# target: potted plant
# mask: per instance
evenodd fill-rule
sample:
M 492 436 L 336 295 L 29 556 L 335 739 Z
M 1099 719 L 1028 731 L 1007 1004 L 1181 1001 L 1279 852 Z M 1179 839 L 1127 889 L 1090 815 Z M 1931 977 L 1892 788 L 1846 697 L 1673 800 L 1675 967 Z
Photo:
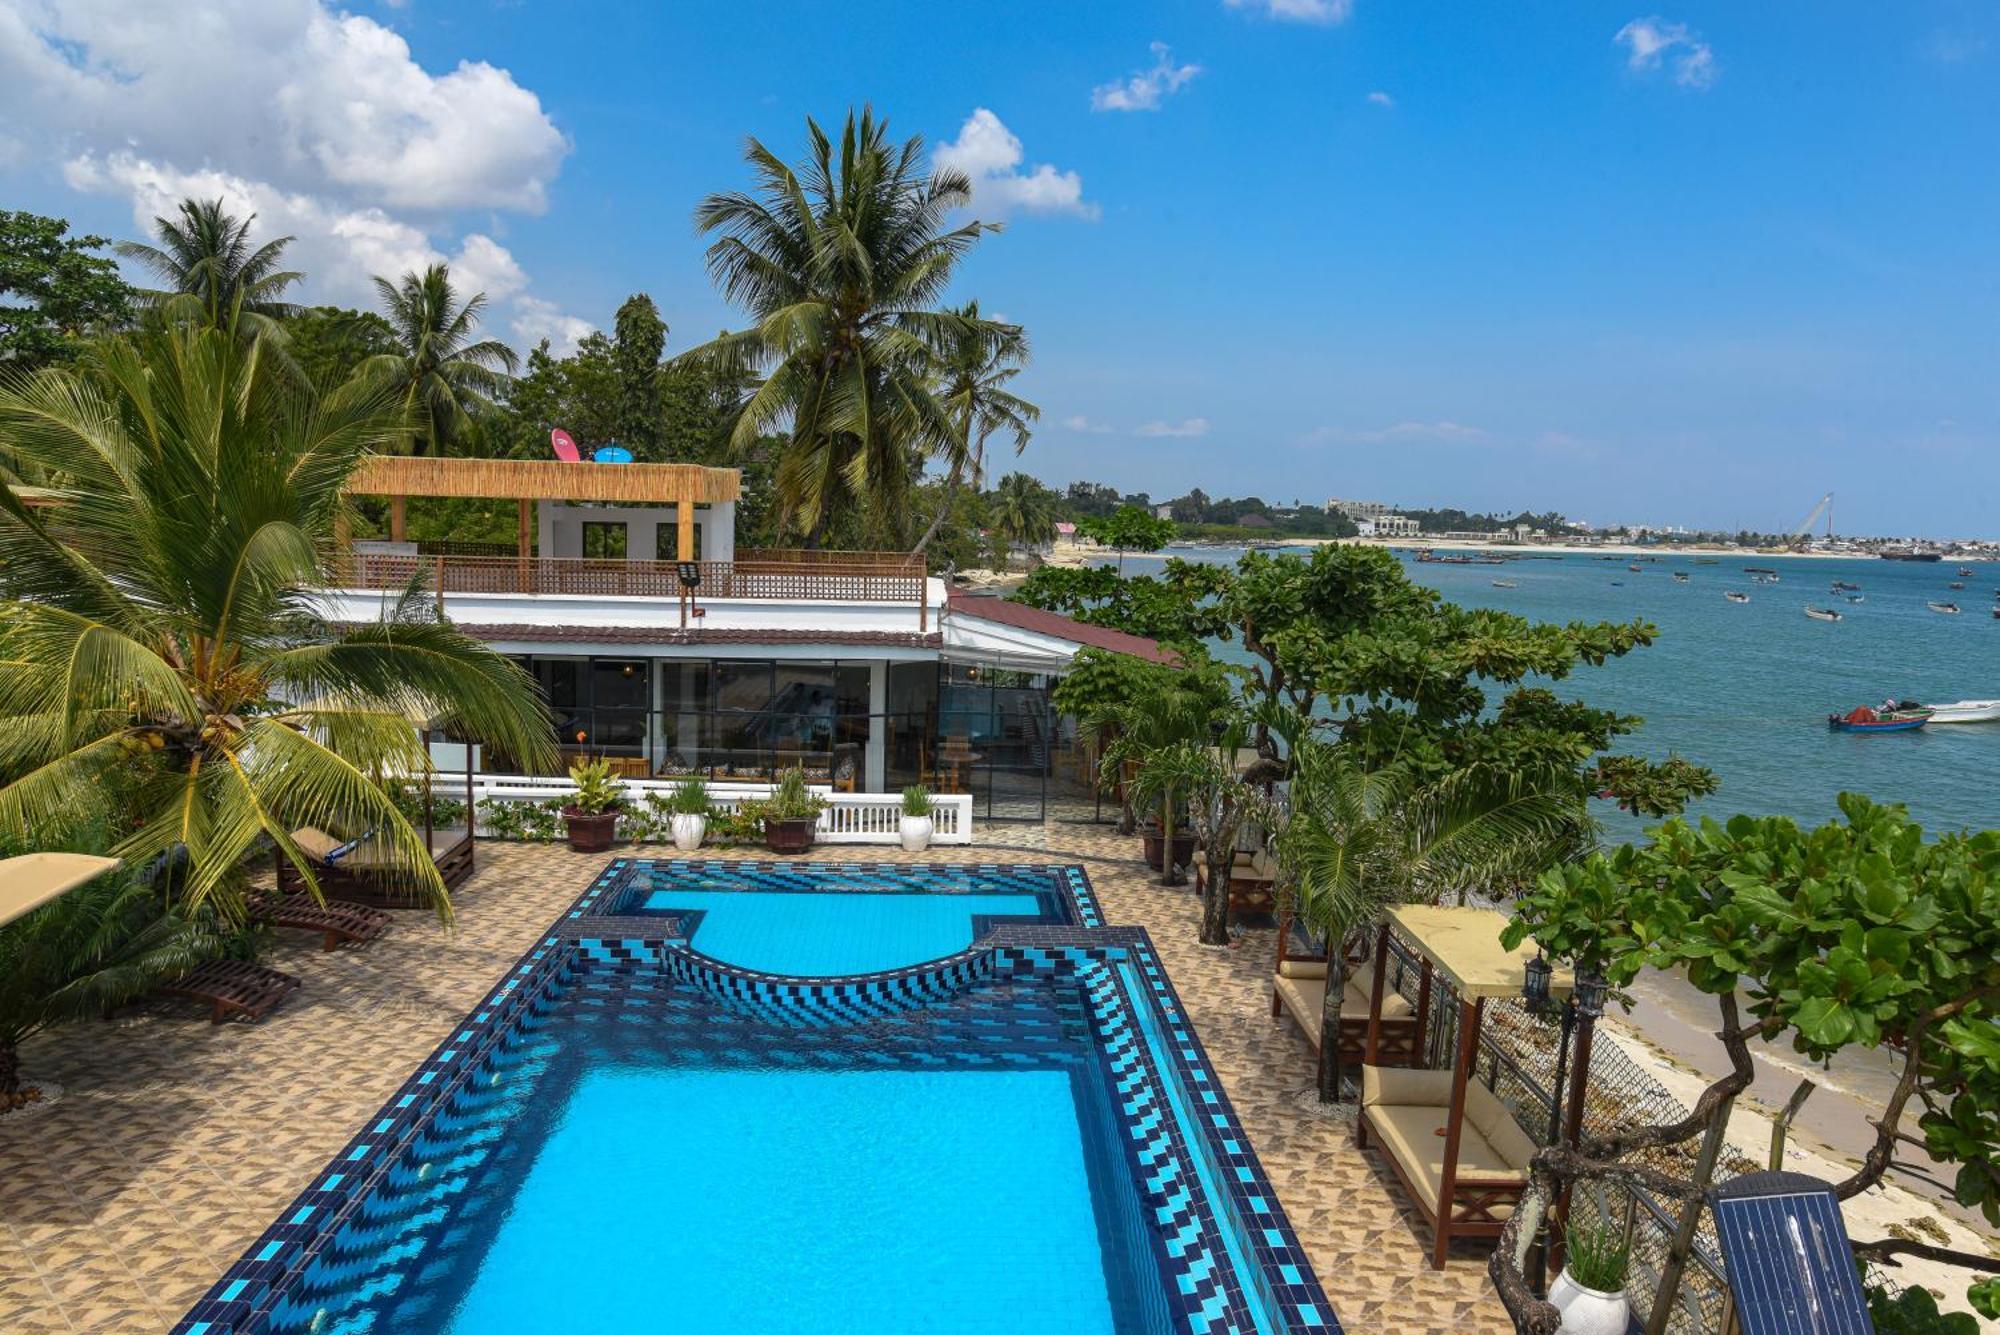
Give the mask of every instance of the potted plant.
M 613 775 L 608 761 L 601 759 L 572 766 L 568 774 L 577 789 L 574 799 L 562 808 L 571 850 L 584 853 L 604 852 L 612 846 L 623 801 L 623 785 Z
M 828 805 L 825 799 L 808 790 L 802 769 L 795 767 L 784 772 L 761 812 L 766 848 L 775 853 L 800 853 L 811 847 L 819 813 Z
M 905 851 L 920 852 L 928 847 L 935 830 L 934 808 L 930 793 L 921 785 L 913 785 L 905 788 L 902 799 L 902 808 L 898 823 L 898 829 L 901 845 Z
M 1629 1262 L 1629 1245 L 1607 1226 L 1585 1222 L 1572 1222 L 1566 1230 L 1565 1267 L 1549 1290 L 1548 1301 L 1564 1314 L 1559 1329 L 1567 1335 L 1625 1335 L 1629 1324 L 1629 1304 L 1623 1290 Z
M 699 849 L 705 837 L 712 804 L 704 783 L 700 778 L 690 777 L 679 782 L 669 796 L 667 805 L 670 816 L 670 826 L 673 843 L 679 851 L 690 852 Z

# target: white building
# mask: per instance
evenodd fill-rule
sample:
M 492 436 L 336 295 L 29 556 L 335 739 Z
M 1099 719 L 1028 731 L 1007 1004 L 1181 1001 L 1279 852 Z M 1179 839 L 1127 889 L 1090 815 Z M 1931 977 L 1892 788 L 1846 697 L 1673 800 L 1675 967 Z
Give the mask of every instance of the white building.
M 1338 512 L 1359 523 L 1365 519 L 1374 519 L 1393 512 L 1393 507 L 1385 503 L 1375 501 L 1330 499 L 1325 504 L 1325 510 Z
M 1012 603 L 953 592 L 909 553 L 738 551 L 734 542 L 737 471 L 682 465 L 375 457 L 356 472 L 352 493 L 390 497 L 390 540 L 352 542 L 339 586 L 325 595 L 331 620 L 375 621 L 414 577 L 423 579 L 450 620 L 520 662 L 537 681 L 554 715 L 564 759 L 605 756 L 626 776 L 762 780 L 795 765 L 838 791 L 890 793 L 920 782 L 939 792 L 972 793 L 979 816 L 1041 818 L 1065 738 L 1049 704 L 1048 689 L 1082 647 L 1093 646 L 1164 660 L 1159 644 Z M 404 497 L 512 498 L 520 520 L 513 545 L 408 541 Z M 481 767 L 491 773 L 515 772 L 509 757 L 485 755 Z

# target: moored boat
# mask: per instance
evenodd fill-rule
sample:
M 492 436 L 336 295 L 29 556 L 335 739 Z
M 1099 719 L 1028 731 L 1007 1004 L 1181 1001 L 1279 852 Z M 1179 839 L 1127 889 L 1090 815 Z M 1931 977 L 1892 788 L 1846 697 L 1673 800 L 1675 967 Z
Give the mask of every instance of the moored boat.
M 1831 587 L 1835 591 L 1855 591 L 1861 588 L 1859 584 L 1837 579 L 1832 581 Z
M 1690 578 L 1689 574 L 1685 572 L 1678 572 L 1673 572 L 1672 578 L 1675 582 L 1684 583 L 1689 582 Z
M 1738 603 L 1747 603 L 1751 601 L 1749 594 L 1736 591 L 1726 591 L 1724 595 L 1726 599 Z
M 1805 606 L 1804 613 L 1809 618 L 1821 621 L 1832 622 L 1839 622 L 1842 618 L 1842 614 L 1836 610 L 1825 608 L 1816 607 L 1809 604 Z
M 1957 615 L 1962 611 L 1955 602 L 1947 602 L 1931 601 L 1926 604 L 1929 609 L 1940 614 Z
M 1930 719 L 1931 711 L 1921 706 L 1910 708 L 1900 706 L 1894 709 L 1881 711 L 1862 705 L 1843 715 L 1830 713 L 1827 721 L 1830 728 L 1836 731 L 1872 733 L 1879 732 L 1911 731 L 1923 728 Z
M 1846 595 L 1846 600 L 1850 603 L 1857 604 L 1865 602 L 1865 595 L 1857 593 L 1851 593 Z
M 1930 722 L 1944 724 L 1982 723 L 2000 721 L 2000 699 L 1986 700 L 1964 700 L 1947 704 L 1931 706 Z
M 1961 580 L 1949 582 L 1948 588 L 1955 591 L 1962 590 L 1966 588 L 1965 582 Z
M 1494 588 L 1510 589 L 1517 587 L 1517 581 L 1509 580 L 1496 579 L 1489 582 Z

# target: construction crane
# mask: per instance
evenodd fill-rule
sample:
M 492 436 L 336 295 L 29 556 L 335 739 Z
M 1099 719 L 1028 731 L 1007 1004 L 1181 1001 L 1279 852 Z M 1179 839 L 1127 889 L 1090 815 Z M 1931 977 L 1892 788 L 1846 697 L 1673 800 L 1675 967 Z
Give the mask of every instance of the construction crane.
M 1806 536 L 1824 513 L 1827 520 L 1827 538 L 1832 539 L 1832 524 L 1831 507 L 1834 496 L 1833 492 L 1827 492 L 1817 503 L 1800 523 L 1796 527 L 1788 539 L 1787 546 L 1793 549 L 1803 547 Z

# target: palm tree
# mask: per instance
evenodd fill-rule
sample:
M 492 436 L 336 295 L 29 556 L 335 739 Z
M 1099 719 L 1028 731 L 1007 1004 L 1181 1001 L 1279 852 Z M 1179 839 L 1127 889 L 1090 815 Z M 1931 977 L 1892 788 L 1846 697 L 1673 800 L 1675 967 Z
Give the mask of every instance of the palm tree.
M 1018 471 L 1002 479 L 991 501 L 989 515 L 993 530 L 1005 542 L 1034 549 L 1053 540 L 1057 514 L 1053 494 L 1036 479 Z
M 379 378 L 391 386 L 408 422 L 410 453 L 443 454 L 470 421 L 469 408 L 490 408 L 492 397 L 503 392 L 518 364 L 514 351 L 499 340 L 473 340 L 472 335 L 487 300 L 482 292 L 459 302 L 450 280 L 446 264 L 431 264 L 422 274 L 408 272 L 395 284 L 379 276 L 374 279 L 385 316 L 394 331 L 398 351 L 372 356 L 359 365 L 356 373 Z
M 935 309 L 959 261 L 994 224 L 972 221 L 947 229 L 947 215 L 970 202 L 970 179 L 960 170 L 928 171 L 921 137 L 892 145 L 883 122 L 867 111 L 849 114 L 837 145 L 808 118 L 808 159 L 794 170 L 754 138 L 745 151 L 758 183 L 755 192 L 710 195 L 695 211 L 699 231 L 719 234 L 706 251 L 709 274 L 728 298 L 745 306 L 755 325 L 720 337 L 676 360 L 705 366 L 730 383 L 747 380 L 751 387 L 730 434 L 731 449 L 746 456 L 760 436 L 788 427 L 789 438 L 775 465 L 775 488 L 782 523 L 817 547 L 831 522 L 850 511 L 865 510 L 880 529 L 895 533 L 906 520 L 905 501 L 921 456 L 947 452 L 964 437 L 939 394 L 936 351 L 962 338 L 1002 344 L 1010 327 Z
M 213 929 L 212 915 L 186 916 L 166 911 L 155 891 L 129 872 L 103 875 L 0 929 L 0 1115 L 24 1101 L 20 1077 L 18 1046 L 38 1031 L 75 1019 L 102 1014 L 145 993 L 154 983 L 221 953 L 225 943 Z
M 178 220 L 155 217 L 155 231 L 159 246 L 132 241 L 118 243 L 118 254 L 143 264 L 163 282 L 163 290 L 140 292 L 140 298 L 169 316 L 186 315 L 213 326 L 232 323 L 252 336 L 273 334 L 279 321 L 293 315 L 297 308 L 281 299 L 285 290 L 302 279 L 301 273 L 281 269 L 284 248 L 295 238 L 279 237 L 253 248 L 248 234 L 256 214 L 239 219 L 227 212 L 221 199 L 209 201 L 186 199 L 179 205 Z
M 1176 811 L 1194 778 L 1202 773 L 1202 758 L 1230 709 L 1230 693 L 1221 669 L 1203 662 L 1150 681 L 1144 693 L 1112 704 L 1083 722 L 1084 727 L 1107 739 L 1100 757 L 1099 780 L 1107 788 L 1123 781 L 1128 765 L 1133 771 L 1124 796 L 1132 809 L 1151 807 L 1158 812 L 1162 831 L 1161 885 L 1184 884 L 1172 857 Z
M 1322 1100 L 1333 1101 L 1339 1094 L 1338 1030 L 1345 941 L 1396 902 L 1464 900 L 1471 891 L 1501 888 L 1583 854 L 1594 841 L 1595 829 L 1577 790 L 1573 773 L 1532 774 L 1472 765 L 1432 781 L 1420 779 L 1399 764 L 1367 769 L 1344 747 L 1301 735 L 1292 747 L 1289 790 L 1290 811 L 1275 841 L 1282 878 L 1290 882 L 1301 919 L 1327 942 L 1329 962 L 1320 1051 L 1319 1087 Z
M 935 517 L 912 551 L 922 552 L 944 522 L 962 480 L 977 488 L 984 485 L 985 443 L 994 432 L 1005 431 L 1013 436 L 1016 454 L 1023 452 L 1039 412 L 1039 407 L 1005 389 L 1020 372 L 1028 359 L 1028 342 L 1019 325 L 997 324 L 998 340 L 988 335 L 976 300 L 952 312 L 965 322 L 947 329 L 944 345 L 933 350 L 939 363 L 939 397 L 958 432 L 945 451 L 950 467 L 943 500 Z
M 401 425 L 383 388 L 356 379 L 313 400 L 235 329 L 170 324 L 100 344 L 82 365 L 0 378 L 0 467 L 17 475 L 20 459 L 38 459 L 66 481 L 47 506 L 30 509 L 10 485 L 0 485 L 0 692 L 0 836 L 24 840 L 54 820 L 101 809 L 120 834 L 109 851 L 141 865 L 170 854 L 183 864 L 178 908 L 215 900 L 233 918 L 244 859 L 267 837 L 316 892 L 317 879 L 290 832 L 307 824 L 341 835 L 366 834 L 448 914 L 444 890 L 425 844 L 395 807 L 383 784 L 429 768 L 421 727 L 442 727 L 535 762 L 553 762 L 553 725 L 518 666 L 430 614 L 414 595 L 381 623 L 341 627 L 316 620 L 311 597 L 329 582 L 325 561 L 347 510 L 342 488 L 367 450 L 392 440 Z

